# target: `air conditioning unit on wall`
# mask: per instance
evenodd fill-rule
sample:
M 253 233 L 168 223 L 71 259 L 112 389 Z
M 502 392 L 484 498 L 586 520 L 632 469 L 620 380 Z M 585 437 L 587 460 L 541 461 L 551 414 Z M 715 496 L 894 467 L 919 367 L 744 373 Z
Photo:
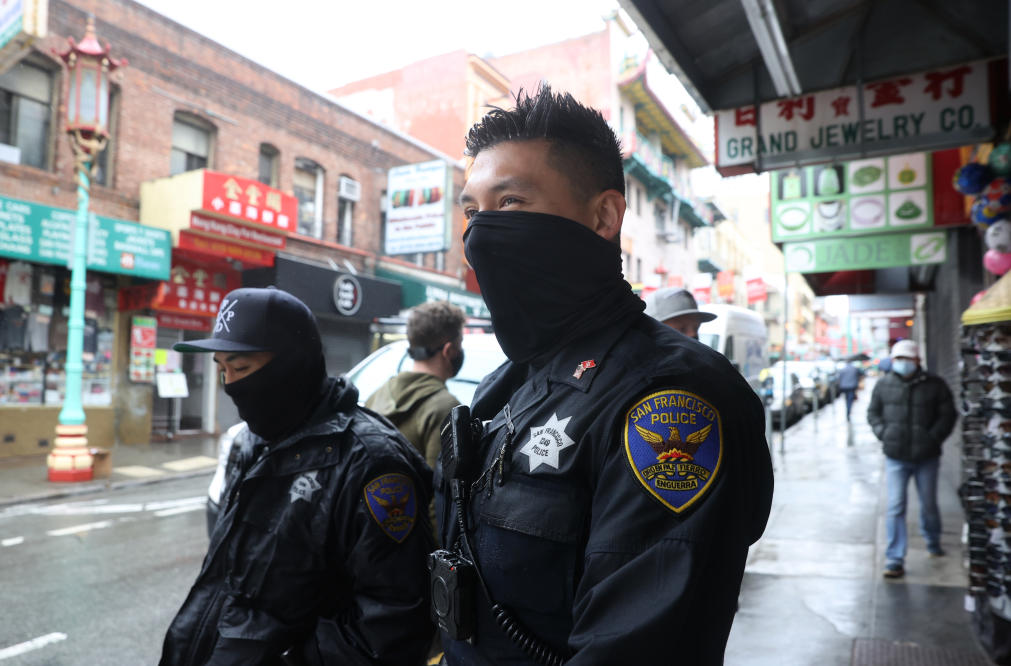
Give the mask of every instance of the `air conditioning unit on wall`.
M 361 195 L 361 184 L 353 179 L 342 175 L 339 180 L 339 197 L 354 202 L 359 202 Z

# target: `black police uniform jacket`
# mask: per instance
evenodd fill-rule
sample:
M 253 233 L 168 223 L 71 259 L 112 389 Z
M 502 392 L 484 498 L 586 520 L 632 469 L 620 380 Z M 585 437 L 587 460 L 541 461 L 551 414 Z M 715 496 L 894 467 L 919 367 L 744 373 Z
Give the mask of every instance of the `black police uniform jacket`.
M 242 444 L 238 463 L 229 473 L 218 518 L 200 574 L 166 634 L 161 663 L 190 666 L 201 664 L 275 664 L 289 647 L 306 663 L 375 664 L 422 664 L 434 633 L 429 617 L 426 559 L 434 544 L 426 510 L 430 495 L 431 473 L 417 452 L 385 419 L 357 406 L 358 391 L 343 378 L 323 382 L 324 398 L 309 420 L 295 433 L 269 446 L 246 429 L 238 438 Z
M 642 314 L 571 343 L 539 370 L 507 362 L 481 382 L 472 407 L 473 416 L 487 422 L 479 448 L 479 472 L 467 505 L 468 538 L 491 596 L 530 634 L 575 665 L 632 664 L 717 664 L 722 660 L 737 602 L 749 545 L 762 535 L 770 512 L 773 481 L 770 455 L 764 434 L 764 410 L 755 393 L 723 356 Z M 487 597 L 477 591 L 477 630 L 471 643 L 442 639 L 449 665 L 534 663 L 494 622 Z M 436 471 L 442 543 L 454 544 L 459 536 L 448 487 Z

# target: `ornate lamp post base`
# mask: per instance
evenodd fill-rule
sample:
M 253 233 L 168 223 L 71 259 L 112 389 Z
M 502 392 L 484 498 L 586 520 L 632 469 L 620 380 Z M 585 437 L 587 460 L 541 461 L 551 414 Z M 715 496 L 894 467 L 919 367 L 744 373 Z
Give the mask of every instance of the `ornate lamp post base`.
M 68 482 L 89 481 L 93 479 L 93 458 L 87 445 L 87 425 L 60 425 L 56 426 L 55 446 L 52 452 L 47 456 L 48 480 L 54 482 Z

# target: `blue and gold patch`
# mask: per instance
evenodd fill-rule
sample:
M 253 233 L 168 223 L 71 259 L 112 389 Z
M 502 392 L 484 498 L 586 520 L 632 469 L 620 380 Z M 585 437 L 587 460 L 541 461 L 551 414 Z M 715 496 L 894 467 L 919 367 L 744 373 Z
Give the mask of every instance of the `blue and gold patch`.
M 623 430 L 623 439 L 628 460 L 634 474 L 647 490 L 666 507 L 679 514 L 700 500 L 713 483 L 719 471 L 722 457 L 722 428 L 719 412 L 710 404 L 693 393 L 681 390 L 671 389 L 652 393 L 633 404 L 627 413 Z
M 416 494 L 412 480 L 404 474 L 396 473 L 389 473 L 378 477 L 365 485 L 364 496 L 371 514 L 382 530 L 391 538 L 399 543 L 408 536 L 416 521 L 417 509 Z

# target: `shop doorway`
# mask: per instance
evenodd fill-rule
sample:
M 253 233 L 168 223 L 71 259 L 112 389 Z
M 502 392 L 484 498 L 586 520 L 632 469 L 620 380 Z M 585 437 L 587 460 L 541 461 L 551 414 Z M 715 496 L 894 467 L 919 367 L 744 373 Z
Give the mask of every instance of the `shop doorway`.
M 156 359 L 156 374 L 181 374 L 185 381 L 185 391 L 179 391 L 180 381 L 173 382 L 177 390 L 169 390 L 163 383 L 156 382 L 152 419 L 153 435 L 170 438 L 179 435 L 190 435 L 214 430 L 213 419 L 209 420 L 204 417 L 207 413 L 213 414 L 214 386 L 214 376 L 210 354 L 181 354 L 172 351 L 172 346 L 178 342 L 206 337 L 206 333 L 201 332 L 159 327 L 157 335 L 157 349 L 160 350 Z

